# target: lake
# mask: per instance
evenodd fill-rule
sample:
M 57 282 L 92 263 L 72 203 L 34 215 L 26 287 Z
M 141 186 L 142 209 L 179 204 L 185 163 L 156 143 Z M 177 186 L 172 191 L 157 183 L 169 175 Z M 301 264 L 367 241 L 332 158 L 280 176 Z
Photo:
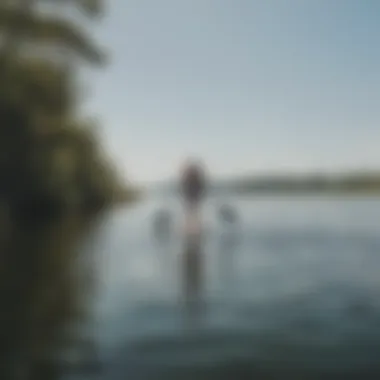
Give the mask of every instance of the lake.
M 204 309 L 196 329 L 188 330 L 184 323 L 184 311 L 181 305 L 181 289 L 179 265 L 181 257 L 181 208 L 175 199 L 152 199 L 132 207 L 112 213 L 99 225 L 85 248 L 95 258 L 97 279 L 92 299 L 93 315 L 90 329 L 98 346 L 100 358 L 103 364 L 102 379 L 250 379 L 379 378 L 378 354 L 380 350 L 380 236 L 378 232 L 380 216 L 380 198 L 361 198 L 231 197 L 226 200 L 237 209 L 240 219 L 238 242 L 229 245 L 228 231 L 219 224 L 217 211 L 221 200 L 210 199 L 204 209 L 205 236 L 204 247 L 205 264 Z M 152 217 L 160 206 L 169 209 L 176 221 L 173 237 L 166 247 L 159 247 L 152 237 Z

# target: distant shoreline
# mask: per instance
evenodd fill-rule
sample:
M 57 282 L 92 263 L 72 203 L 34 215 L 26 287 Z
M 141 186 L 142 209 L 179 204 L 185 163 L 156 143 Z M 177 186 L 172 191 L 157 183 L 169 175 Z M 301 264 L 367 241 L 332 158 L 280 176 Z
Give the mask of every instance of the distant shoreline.
M 380 173 L 368 173 L 362 172 L 330 176 L 321 174 L 278 176 L 271 176 L 236 178 L 222 182 L 213 186 L 213 190 L 217 192 L 227 192 L 241 194 L 264 195 L 309 196 L 323 195 L 330 196 L 380 196 Z
M 294 198 L 301 197 L 306 197 L 310 198 L 317 197 L 332 197 L 336 198 L 359 197 L 363 197 L 380 198 L 380 189 L 373 191 L 282 191 L 278 190 L 270 191 L 225 191 L 218 193 L 214 193 L 219 196 L 230 195 L 236 195 L 246 197 L 274 197 L 272 198 L 281 197 L 290 197 Z
M 372 189 L 327 189 L 323 190 L 303 189 L 281 189 L 251 190 L 235 189 L 231 188 L 213 192 L 216 195 L 237 195 L 246 197 L 250 196 L 259 197 L 268 197 L 266 196 L 275 197 L 321 197 L 380 197 L 380 188 Z
M 315 196 L 354 197 L 363 196 L 380 197 L 380 172 L 353 172 L 349 173 L 332 175 L 322 174 L 294 175 L 273 175 L 251 176 L 212 181 L 209 186 L 209 193 L 217 195 L 227 195 L 227 194 L 259 196 L 290 196 L 294 197 L 301 196 Z M 165 193 L 172 193 L 176 187 L 172 182 L 161 187 L 158 191 Z

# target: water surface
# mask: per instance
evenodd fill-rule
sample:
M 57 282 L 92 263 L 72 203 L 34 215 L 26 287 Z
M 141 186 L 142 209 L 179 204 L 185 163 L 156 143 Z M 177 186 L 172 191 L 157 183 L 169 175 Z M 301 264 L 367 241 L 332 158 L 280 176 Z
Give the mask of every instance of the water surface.
M 123 379 L 126 373 L 133 379 L 175 379 L 184 378 L 231 379 L 237 377 L 281 378 L 285 375 L 310 377 L 347 378 L 347 372 L 358 378 L 368 378 L 367 372 L 378 370 L 377 360 L 380 349 L 379 288 L 380 238 L 377 230 L 380 212 L 380 200 L 373 198 L 229 198 L 240 214 L 241 224 L 239 244 L 228 248 L 228 237 L 217 219 L 218 200 L 212 198 L 205 207 L 204 218 L 207 230 L 205 253 L 207 278 L 205 291 L 206 307 L 198 329 L 188 332 L 184 327 L 183 310 L 180 306 L 181 293 L 179 263 L 181 256 L 181 209 L 176 201 L 153 200 L 113 214 L 105 221 L 91 248 L 95 252 L 99 279 L 95 305 L 96 337 L 105 366 L 102 378 Z M 151 225 L 153 212 L 165 204 L 176 218 L 176 233 L 168 248 L 159 249 L 152 238 Z

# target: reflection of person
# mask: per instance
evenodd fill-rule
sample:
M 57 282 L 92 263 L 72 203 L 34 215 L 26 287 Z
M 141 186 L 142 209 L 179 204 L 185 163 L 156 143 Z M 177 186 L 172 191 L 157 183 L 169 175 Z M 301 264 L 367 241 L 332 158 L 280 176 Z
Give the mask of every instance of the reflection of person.
M 222 228 L 222 236 L 223 245 L 222 243 L 223 251 L 228 250 L 234 250 L 238 242 L 240 233 L 240 222 L 239 215 L 234 207 L 227 204 L 225 204 L 220 207 L 219 212 L 219 216 Z
M 219 209 L 219 217 L 222 229 L 221 229 L 219 253 L 219 268 L 221 280 L 229 289 L 232 284 L 235 272 L 236 258 L 235 254 L 240 240 L 239 216 L 236 209 L 232 206 L 228 204 L 223 204 Z
M 156 239 L 156 240 L 161 242 L 166 241 L 169 239 L 171 231 L 171 216 L 169 212 L 169 211 L 162 209 L 156 213 L 153 223 L 153 232 Z
M 202 225 L 198 214 L 191 209 L 187 213 L 186 218 L 184 247 L 183 266 L 184 294 L 186 302 L 192 311 L 197 308 L 200 299 L 201 291 L 203 259 L 202 256 Z
M 238 215 L 235 209 L 231 206 L 227 204 L 225 204 L 221 206 L 219 210 L 219 215 L 221 219 L 221 221 L 230 224 L 236 224 L 237 221 L 238 223 Z

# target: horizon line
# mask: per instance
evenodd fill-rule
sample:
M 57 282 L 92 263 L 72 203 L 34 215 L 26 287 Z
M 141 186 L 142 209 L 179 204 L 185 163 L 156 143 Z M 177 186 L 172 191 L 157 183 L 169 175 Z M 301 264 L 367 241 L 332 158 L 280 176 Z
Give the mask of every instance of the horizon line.
M 243 179 L 249 177 L 265 178 L 270 177 L 279 177 L 302 176 L 339 176 L 365 174 L 380 174 L 380 166 L 377 168 L 356 168 L 334 169 L 329 170 L 323 169 L 307 169 L 299 170 L 295 169 L 281 170 L 273 170 L 247 171 L 219 176 L 215 176 L 211 175 L 210 178 L 212 182 L 227 181 Z M 142 181 L 139 185 L 144 187 L 148 187 L 164 185 L 177 182 L 175 177 L 167 177 L 159 180 L 154 180 Z

